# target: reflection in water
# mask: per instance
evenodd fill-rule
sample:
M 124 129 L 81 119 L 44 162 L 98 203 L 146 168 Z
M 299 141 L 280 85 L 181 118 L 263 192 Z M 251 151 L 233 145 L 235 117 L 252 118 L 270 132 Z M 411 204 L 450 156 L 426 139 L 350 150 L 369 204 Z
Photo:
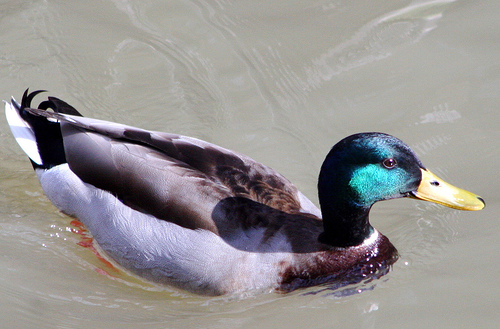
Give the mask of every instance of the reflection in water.
M 313 66 L 306 69 L 308 75 L 307 82 L 311 87 L 318 88 L 322 81 L 329 81 L 337 74 L 389 57 L 393 49 L 405 44 L 417 42 L 428 33 L 437 27 L 438 22 L 447 6 L 456 0 L 438 0 L 414 4 L 386 14 L 366 24 L 354 35 L 348 40 L 335 46 L 313 61 Z
M 421 117 L 422 118 L 419 124 L 434 123 L 440 124 L 445 123 L 450 123 L 461 118 L 461 116 L 459 112 L 455 110 L 450 110 L 446 104 L 443 106 L 439 106 L 432 112 L 426 114 Z
M 420 156 L 427 154 L 435 150 L 440 148 L 442 146 L 448 144 L 451 139 L 450 135 L 440 134 L 427 139 L 420 142 L 416 143 L 411 146 L 414 151 Z
M 372 290 L 376 288 L 379 279 L 385 275 L 390 271 L 391 267 L 387 267 L 382 271 L 378 272 L 374 275 L 371 275 L 363 278 L 359 277 L 358 278 L 354 278 L 350 281 L 346 281 L 326 284 L 318 290 L 316 287 L 307 292 L 303 293 L 304 296 L 311 295 L 319 295 L 323 297 L 329 297 L 340 298 L 350 296 Z

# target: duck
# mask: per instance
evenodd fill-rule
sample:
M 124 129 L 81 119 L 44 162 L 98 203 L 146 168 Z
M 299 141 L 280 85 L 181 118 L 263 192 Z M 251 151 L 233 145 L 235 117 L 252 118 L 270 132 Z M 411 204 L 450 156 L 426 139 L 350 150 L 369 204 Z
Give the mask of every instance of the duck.
M 369 219 L 370 208 L 378 201 L 407 197 L 428 201 L 461 210 L 481 210 L 485 205 L 484 200 L 477 195 L 449 184 L 429 171 L 405 143 L 389 134 L 374 132 L 359 133 L 346 137 L 332 147 L 321 166 L 318 182 L 319 208 L 281 174 L 247 156 L 199 139 L 175 134 L 146 130 L 117 123 L 84 117 L 74 107 L 55 97 L 47 97 L 37 108 L 31 107 L 32 99 L 44 90 L 30 91 L 26 89 L 19 104 L 14 98 L 5 103 L 6 117 L 14 138 L 28 157 L 46 196 L 62 212 L 81 221 L 105 255 L 124 270 L 160 286 L 164 285 L 202 295 L 221 295 L 257 291 L 287 292 L 310 286 L 358 282 L 367 278 L 378 278 L 388 272 L 400 255 L 389 239 L 371 225 Z

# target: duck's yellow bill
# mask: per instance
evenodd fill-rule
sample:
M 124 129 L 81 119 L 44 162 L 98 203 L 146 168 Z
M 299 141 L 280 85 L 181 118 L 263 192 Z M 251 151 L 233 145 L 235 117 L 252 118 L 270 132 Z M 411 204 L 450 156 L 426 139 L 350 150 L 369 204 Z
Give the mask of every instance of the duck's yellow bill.
M 456 209 L 474 211 L 484 209 L 485 203 L 483 199 L 477 195 L 468 191 L 456 187 L 447 183 L 429 171 L 421 168 L 422 174 L 422 179 L 417 191 L 412 193 L 412 197 L 419 199 L 428 201 L 447 206 Z

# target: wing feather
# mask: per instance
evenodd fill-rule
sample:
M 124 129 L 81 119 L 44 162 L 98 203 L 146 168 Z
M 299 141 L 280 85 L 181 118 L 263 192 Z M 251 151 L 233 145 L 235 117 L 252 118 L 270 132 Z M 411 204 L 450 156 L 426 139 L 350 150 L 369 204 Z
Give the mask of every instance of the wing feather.
M 175 222 L 185 227 L 208 229 L 220 234 L 227 229 L 234 228 L 234 223 L 224 223 L 211 213 L 218 203 L 227 198 L 245 198 L 287 213 L 296 213 L 307 212 L 316 215 L 320 212 L 308 199 L 303 196 L 291 182 L 274 170 L 246 156 L 198 139 L 174 134 L 149 131 L 133 127 L 100 120 L 33 109 L 26 109 L 31 113 L 60 121 L 66 155 L 70 168 L 84 181 L 116 194 L 122 201 L 134 208 L 151 214 L 159 218 Z

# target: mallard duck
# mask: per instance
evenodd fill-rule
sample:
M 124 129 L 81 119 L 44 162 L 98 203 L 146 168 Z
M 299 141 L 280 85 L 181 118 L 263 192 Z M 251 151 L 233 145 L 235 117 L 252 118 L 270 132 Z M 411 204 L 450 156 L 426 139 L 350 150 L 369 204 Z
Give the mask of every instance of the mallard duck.
M 36 108 L 30 108 L 32 100 L 40 91 L 29 93 L 27 89 L 20 104 L 14 100 L 6 104 L 6 115 L 14 137 L 31 161 L 46 196 L 65 214 L 78 218 L 87 228 L 103 251 L 113 260 L 127 270 L 156 283 L 170 285 L 200 294 L 215 295 L 241 292 L 255 289 L 289 291 L 302 287 L 334 282 L 352 282 L 356 278 L 384 274 L 398 257 L 396 249 L 387 238 L 369 224 L 369 211 L 376 201 L 408 197 L 430 201 L 457 209 L 480 210 L 486 205 L 479 196 L 449 185 L 426 169 L 411 149 L 400 140 L 387 134 L 374 132 L 360 133 L 344 138 L 330 150 L 321 168 L 318 185 L 320 210 L 287 179 L 272 169 L 246 156 L 198 139 L 169 133 L 149 131 L 116 123 L 82 117 L 77 110 L 58 98 L 49 97 Z

